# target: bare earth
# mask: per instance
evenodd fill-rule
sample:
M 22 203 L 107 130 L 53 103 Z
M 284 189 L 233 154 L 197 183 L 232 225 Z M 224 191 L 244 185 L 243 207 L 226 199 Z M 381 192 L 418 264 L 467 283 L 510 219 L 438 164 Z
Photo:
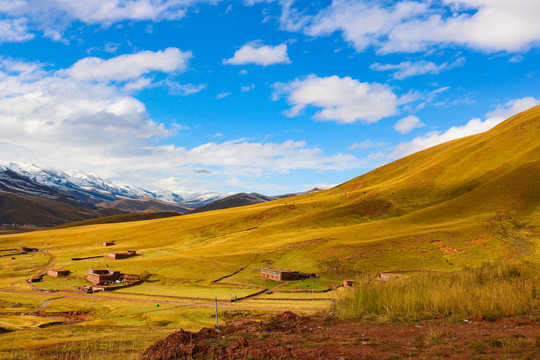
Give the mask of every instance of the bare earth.
M 218 332 L 214 329 L 204 328 L 197 333 L 180 330 L 157 342 L 140 355 L 139 360 L 202 359 L 320 359 L 523 359 L 540 359 L 540 323 L 534 319 L 500 319 L 492 323 L 478 318 L 454 324 L 450 324 L 437 320 L 414 325 L 369 325 L 358 323 L 327 321 L 311 316 L 298 316 L 288 311 L 263 321 L 236 319 L 231 321 Z

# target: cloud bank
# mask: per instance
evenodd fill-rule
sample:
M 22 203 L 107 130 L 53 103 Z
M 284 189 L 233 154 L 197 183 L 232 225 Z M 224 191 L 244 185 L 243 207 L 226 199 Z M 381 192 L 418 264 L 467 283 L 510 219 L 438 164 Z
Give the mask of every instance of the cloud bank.
M 290 31 L 302 31 L 307 35 L 315 37 L 328 35 L 337 32 L 360 53 L 372 46 L 380 53 L 418 52 L 427 50 L 434 46 L 447 46 L 458 45 L 482 51 L 493 52 L 501 51 L 512 52 L 526 51 L 540 43 L 540 23 L 537 18 L 540 8 L 540 2 L 532 0 L 450 0 L 421 2 L 406 0 L 391 2 L 377 2 L 366 0 L 333 0 L 329 6 L 313 15 L 306 15 L 306 11 L 299 4 L 296 8 L 291 1 L 282 1 L 281 27 Z
M 2 128 L 0 135 L 0 159 L 3 154 L 17 155 L 17 159 L 5 159 L 49 164 L 61 168 L 81 168 L 86 171 L 94 171 L 106 177 L 117 178 L 149 188 L 156 188 L 166 174 L 175 187 L 169 190 L 200 190 L 222 184 L 237 176 L 251 178 L 303 169 L 322 171 L 360 168 L 364 162 L 349 154 L 325 155 L 320 148 L 310 147 L 305 141 L 253 142 L 240 139 L 220 143 L 211 142 L 190 148 L 166 143 L 168 138 L 187 127 L 177 126 L 169 128 L 151 119 L 144 105 L 132 95 L 136 88 L 126 89 L 126 84 L 132 84 L 142 80 L 156 72 L 175 73 L 186 69 L 190 53 L 173 48 L 160 51 L 123 55 L 106 60 L 91 58 L 80 60 L 67 69 L 48 71 L 40 63 L 28 63 L 4 58 L 0 60 L 0 121 Z M 154 58 L 151 67 L 140 63 L 141 58 Z M 201 168 L 205 178 L 201 182 Z M 121 66 L 128 63 L 133 66 Z

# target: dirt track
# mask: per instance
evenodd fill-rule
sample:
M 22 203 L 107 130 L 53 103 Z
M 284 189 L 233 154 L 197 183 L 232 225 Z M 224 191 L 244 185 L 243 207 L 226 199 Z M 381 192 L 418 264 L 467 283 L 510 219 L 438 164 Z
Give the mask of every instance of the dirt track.
M 214 307 L 215 305 L 213 301 L 207 302 L 184 302 L 160 299 L 153 299 L 129 297 L 106 296 L 95 296 L 95 299 L 114 300 L 118 301 L 152 303 L 168 304 L 180 306 L 193 307 Z M 0 292 L 5 292 L 25 294 L 30 294 L 38 296 L 48 296 L 57 295 L 57 297 L 85 299 L 90 300 L 92 295 L 84 294 L 79 294 L 63 292 L 56 292 L 52 293 L 48 292 L 39 292 L 28 290 L 29 291 L 22 290 L 4 289 L 0 288 Z M 218 303 L 218 307 L 221 309 L 254 310 L 277 311 L 286 311 L 289 309 L 281 308 L 275 308 L 251 306 L 247 306 L 235 304 L 223 303 Z M 304 309 L 297 312 L 310 313 L 315 312 L 315 310 Z
M 427 359 L 540 359 L 540 324 L 532 319 L 503 319 L 496 322 L 478 321 L 470 321 L 457 324 L 445 324 L 439 321 L 423 323 L 419 325 L 370 325 L 340 322 L 328 322 L 287 312 L 261 322 L 245 320 L 234 320 L 217 332 L 213 329 L 204 328 L 198 334 L 181 330 L 154 344 L 140 355 L 139 360 L 202 359 L 295 359 L 299 360 L 328 359 L 402 359 L 406 358 Z

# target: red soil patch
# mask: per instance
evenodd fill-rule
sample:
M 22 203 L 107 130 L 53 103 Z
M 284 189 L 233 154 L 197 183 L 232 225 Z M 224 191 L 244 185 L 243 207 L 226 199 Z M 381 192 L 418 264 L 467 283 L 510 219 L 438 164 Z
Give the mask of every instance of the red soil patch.
M 275 214 L 269 213 L 264 215 L 263 215 L 257 218 L 258 221 L 263 221 L 267 219 L 271 218 L 275 216 Z
M 446 324 L 440 321 L 425 322 L 419 325 L 374 325 L 329 321 L 286 312 L 260 322 L 246 319 L 233 320 L 217 332 L 213 329 L 204 328 L 197 333 L 180 330 L 157 342 L 142 353 L 138 360 L 205 359 L 296 359 L 300 360 L 325 359 L 384 359 L 417 358 L 432 359 L 436 358 L 455 359 L 487 358 L 492 359 L 533 359 L 540 355 L 540 324 L 530 319 L 503 319 L 496 322 L 477 321 L 469 321 L 456 324 Z
M 478 238 L 470 240 L 473 243 L 479 244 L 488 242 L 488 239 L 482 237 L 478 237 Z
M 443 252 L 451 255 L 455 255 L 465 253 L 465 251 L 464 250 L 460 250 L 453 247 L 447 246 L 441 246 L 440 245 L 439 250 Z
M 230 225 L 221 225 L 215 228 L 219 231 L 223 231 L 233 226 L 231 225 L 233 224 L 228 224 Z

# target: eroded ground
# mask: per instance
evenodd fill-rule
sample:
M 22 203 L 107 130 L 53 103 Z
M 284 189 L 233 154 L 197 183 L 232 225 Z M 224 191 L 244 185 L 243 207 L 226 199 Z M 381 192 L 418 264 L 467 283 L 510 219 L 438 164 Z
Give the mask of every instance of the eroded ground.
M 290 312 L 286 312 L 262 321 L 243 319 L 232 320 L 217 333 L 214 329 L 204 328 L 198 332 L 178 331 L 157 342 L 142 353 L 138 360 L 203 359 L 319 359 L 404 359 L 409 358 L 422 359 L 540 359 L 540 323 L 533 318 L 511 319 L 501 319 L 491 322 L 478 318 L 451 324 L 445 323 L 439 320 L 407 325 L 373 325 L 332 321 L 310 316 L 299 316 Z

